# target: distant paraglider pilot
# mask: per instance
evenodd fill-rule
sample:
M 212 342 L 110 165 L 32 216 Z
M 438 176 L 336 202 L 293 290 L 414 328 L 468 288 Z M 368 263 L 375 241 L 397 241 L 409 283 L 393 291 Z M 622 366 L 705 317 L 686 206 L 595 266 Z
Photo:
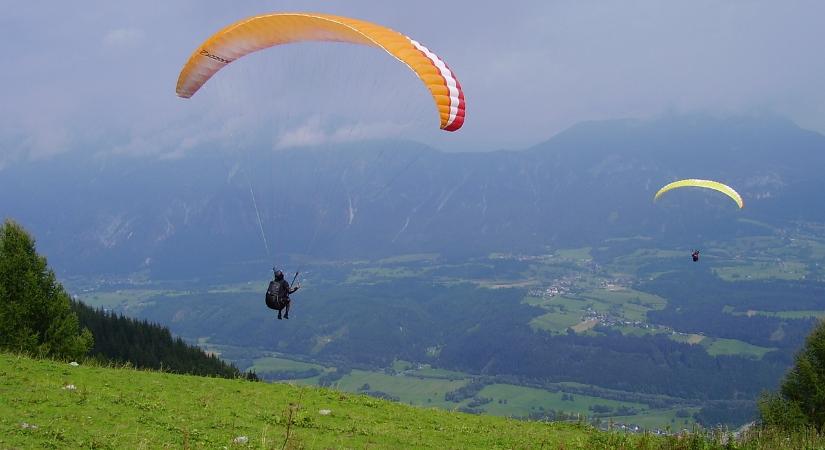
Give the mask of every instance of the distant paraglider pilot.
M 699 250 L 693 250 L 692 254 L 691 254 L 693 262 L 698 262 L 700 253 Z
M 278 311 L 278 320 L 282 319 L 282 310 L 284 310 L 283 319 L 289 319 L 288 315 L 291 302 L 289 295 L 295 292 L 300 288 L 300 284 L 290 288 L 289 282 L 285 280 L 283 272 L 274 268 L 274 279 L 269 284 L 266 295 L 266 305 L 270 308 Z

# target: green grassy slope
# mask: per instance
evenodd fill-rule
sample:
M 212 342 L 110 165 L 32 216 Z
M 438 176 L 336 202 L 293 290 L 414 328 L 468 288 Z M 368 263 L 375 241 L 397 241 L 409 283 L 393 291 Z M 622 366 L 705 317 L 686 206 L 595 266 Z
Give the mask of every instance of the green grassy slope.
M 0 448 L 131 448 L 208 448 L 311 449 L 349 448 L 392 449 L 562 449 L 569 450 L 600 449 L 684 450 L 693 449 L 774 449 L 825 448 L 825 438 L 817 433 L 805 432 L 790 434 L 774 431 L 757 431 L 742 441 L 729 441 L 726 435 L 692 434 L 668 437 L 601 432 L 585 425 L 523 421 L 493 416 L 479 416 L 430 408 L 415 407 L 327 389 L 286 384 L 273 384 L 84 365 L 75 367 L 63 362 L 40 360 L 0 353 Z
M 258 448 L 281 448 L 286 436 L 287 424 L 292 424 L 287 448 L 558 448 L 586 448 L 593 430 L 569 424 L 550 424 L 413 407 L 327 389 L 279 384 L 271 384 L 82 365 L 74 367 L 66 363 L 0 354 L 0 448 L 216 448 L 239 446 Z M 233 441 L 242 436 L 249 438 L 245 445 Z M 325 409 L 332 410 L 328 416 L 318 412 Z

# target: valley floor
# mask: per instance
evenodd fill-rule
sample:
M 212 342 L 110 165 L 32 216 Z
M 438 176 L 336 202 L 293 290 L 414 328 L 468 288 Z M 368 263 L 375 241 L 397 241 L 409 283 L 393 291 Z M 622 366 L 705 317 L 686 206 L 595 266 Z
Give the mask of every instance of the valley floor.
M 808 331 L 825 312 L 822 296 L 825 270 L 819 262 L 825 255 L 825 238 L 820 230 L 801 227 L 792 231 L 780 230 L 704 245 L 701 264 L 691 263 L 687 249 L 659 246 L 648 237 L 610 239 L 590 248 L 546 249 L 535 254 L 497 254 L 457 261 L 434 254 L 409 254 L 373 261 L 317 261 L 306 264 L 302 275 L 305 287 L 297 297 L 292 321 L 277 321 L 260 299 L 267 280 L 225 279 L 205 284 L 190 280 L 137 282 L 121 279 L 70 280 L 69 288 L 83 303 L 169 326 L 172 332 L 245 370 L 252 369 L 268 380 L 287 380 L 304 385 L 328 385 L 350 393 L 365 393 L 414 405 L 510 417 L 556 420 L 586 416 L 598 426 L 621 423 L 632 429 L 674 432 L 692 429 L 697 423 L 735 428 L 755 418 L 755 398 L 762 389 L 774 389 Z M 504 348 L 525 347 L 530 351 L 506 363 L 486 350 L 497 343 L 481 340 L 495 334 Z M 541 360 L 543 366 L 529 374 L 522 368 L 530 361 Z M 423 297 L 421 279 L 433 285 Z M 468 391 L 471 383 L 483 383 L 481 390 Z M 651 373 L 657 374 L 644 383 L 635 381 Z M 473 359 L 461 359 L 463 353 L 481 355 Z M 579 355 L 595 354 L 584 363 Z M 555 352 L 539 352 L 552 344 Z M 495 362 L 493 370 L 481 370 Z

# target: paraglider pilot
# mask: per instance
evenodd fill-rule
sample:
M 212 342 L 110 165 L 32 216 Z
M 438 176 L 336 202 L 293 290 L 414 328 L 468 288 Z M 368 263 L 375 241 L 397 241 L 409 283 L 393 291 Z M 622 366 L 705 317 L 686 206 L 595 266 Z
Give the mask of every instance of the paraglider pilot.
M 693 262 L 698 262 L 700 253 L 699 250 L 693 250 L 692 254 L 691 254 Z
M 274 275 L 274 279 L 269 284 L 266 295 L 266 303 L 269 308 L 274 309 L 278 311 L 278 320 L 282 319 L 282 310 L 284 310 L 283 319 L 289 319 L 288 315 L 291 302 L 289 295 L 297 291 L 300 287 L 300 283 L 294 287 L 290 287 L 289 282 L 285 280 L 283 272 L 273 267 Z

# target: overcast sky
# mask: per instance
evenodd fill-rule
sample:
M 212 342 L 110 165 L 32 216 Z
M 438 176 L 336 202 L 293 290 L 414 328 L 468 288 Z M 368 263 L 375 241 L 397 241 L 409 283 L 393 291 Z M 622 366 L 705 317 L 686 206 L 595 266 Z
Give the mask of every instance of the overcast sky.
M 449 1 L 208 1 L 202 0 L 41 2 L 0 0 L 0 165 L 13 159 L 46 157 L 61 152 L 115 152 L 173 157 L 208 144 L 271 145 L 273 149 L 326 142 L 391 137 L 418 140 L 445 150 L 461 151 L 524 147 L 540 142 L 579 121 L 633 117 L 653 117 L 664 113 L 775 114 L 789 117 L 804 127 L 825 133 L 825 60 L 821 46 L 825 40 L 825 1 L 758 1 L 754 0 L 626 1 L 547 0 L 503 2 Z M 174 91 L 179 69 L 199 43 L 223 26 L 250 15 L 275 11 L 317 11 L 349 16 L 383 24 L 415 38 L 441 56 L 458 75 L 467 97 L 467 121 L 456 134 L 439 131 L 437 115 L 424 87 L 391 57 L 374 49 L 356 49 L 338 44 L 297 46 L 292 49 L 270 49 L 227 66 L 190 100 L 176 98 Z

